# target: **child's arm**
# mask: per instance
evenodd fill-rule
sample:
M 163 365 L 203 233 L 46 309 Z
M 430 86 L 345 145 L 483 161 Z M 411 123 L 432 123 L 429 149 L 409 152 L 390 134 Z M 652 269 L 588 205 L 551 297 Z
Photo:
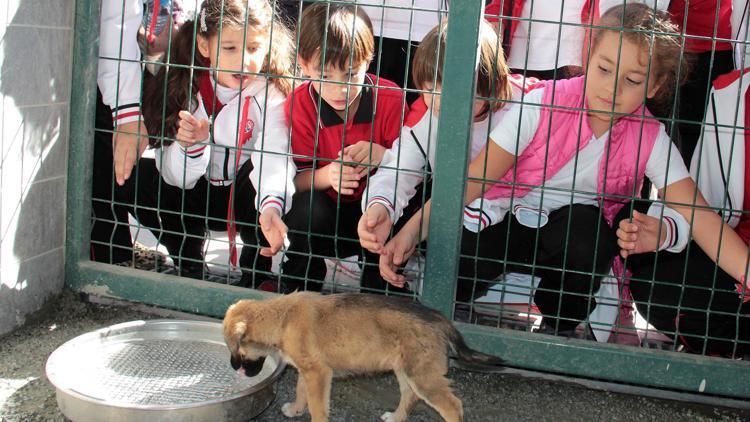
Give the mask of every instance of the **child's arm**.
M 729 225 L 725 223 L 719 215 L 709 208 L 696 208 L 700 207 L 709 207 L 702 194 L 698 191 L 692 178 L 686 178 L 669 185 L 660 191 L 660 196 L 688 221 L 692 221 L 692 236 L 695 241 L 708 256 L 715 260 L 722 269 L 736 280 L 744 280 L 748 261 L 748 247 Z
M 134 165 L 148 145 L 147 130 L 140 111 L 141 79 L 141 66 L 139 62 L 141 55 L 137 40 L 137 33 L 142 21 L 143 6 L 141 0 L 128 0 L 124 1 L 101 1 L 101 21 L 99 51 L 98 82 L 103 102 L 113 110 L 113 118 L 115 129 L 113 137 L 113 161 L 116 180 L 120 186 L 130 177 Z
M 347 156 L 341 157 L 340 154 L 336 161 L 332 161 L 328 165 L 314 169 L 307 169 L 298 172 L 294 180 L 295 187 L 297 191 L 324 190 L 331 188 L 343 195 L 352 195 L 359 185 L 359 180 L 363 177 L 362 173 L 357 171 L 354 167 L 342 164 L 344 162 L 352 162 L 351 158 Z
M 176 137 L 178 141 L 160 149 L 157 158 L 157 165 L 163 179 L 167 184 L 184 189 L 192 189 L 200 178 L 204 175 L 209 164 L 211 153 L 211 148 L 207 141 L 209 137 L 208 121 L 203 107 L 199 105 L 194 114 L 184 111 L 180 111 L 180 120 L 179 127 Z

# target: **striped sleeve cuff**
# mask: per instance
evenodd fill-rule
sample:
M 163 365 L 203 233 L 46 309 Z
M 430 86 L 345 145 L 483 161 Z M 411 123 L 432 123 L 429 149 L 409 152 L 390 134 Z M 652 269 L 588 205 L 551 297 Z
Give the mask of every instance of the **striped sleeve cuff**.
M 188 158 L 195 159 L 199 158 L 203 156 L 204 152 L 207 147 L 207 145 L 196 144 L 191 146 L 187 147 L 182 146 L 182 151 Z
M 491 220 L 489 216 L 481 209 L 468 206 L 465 206 L 463 220 L 464 218 L 464 226 L 469 230 L 476 233 L 491 225 Z
M 280 215 L 284 215 L 284 205 L 285 201 L 284 198 L 276 195 L 266 195 L 259 205 L 258 210 L 261 214 L 266 210 L 270 208 L 274 208 L 278 210 Z
M 391 201 L 385 196 L 378 195 L 370 198 L 367 204 L 367 208 L 369 208 L 375 204 L 381 204 L 387 209 L 392 222 L 395 224 L 396 218 L 396 210 L 394 205 L 392 201 Z
M 677 242 L 678 238 L 677 227 L 676 223 L 672 217 L 665 216 L 661 219 L 663 220 L 666 233 L 665 241 L 659 246 L 659 251 L 668 250 L 673 247 L 674 247 Z
M 115 126 L 136 121 L 143 120 L 140 109 L 140 103 L 131 103 L 129 104 L 125 104 L 115 108 L 112 111 L 113 124 Z

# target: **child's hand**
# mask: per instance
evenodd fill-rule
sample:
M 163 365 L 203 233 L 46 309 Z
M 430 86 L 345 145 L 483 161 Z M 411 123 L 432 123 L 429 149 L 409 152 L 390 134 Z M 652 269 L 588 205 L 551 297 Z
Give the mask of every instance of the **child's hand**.
M 179 112 L 179 116 L 180 118 L 178 131 L 176 135 L 176 138 L 182 146 L 187 148 L 193 144 L 207 140 L 209 136 L 209 123 L 206 119 L 198 120 L 190 113 L 184 110 Z
M 284 244 L 284 240 L 286 236 L 288 229 L 284 222 L 282 220 L 278 209 L 269 206 L 260 216 L 259 221 L 262 232 L 270 246 L 261 248 L 260 253 L 262 256 L 271 257 L 280 251 Z
M 331 187 L 342 195 L 353 195 L 355 191 L 359 186 L 359 181 L 362 176 L 354 167 L 333 161 L 326 168 Z M 344 155 L 343 158 L 339 155 L 338 159 L 345 161 L 352 161 L 348 155 Z
M 400 267 L 406 263 L 408 259 L 414 252 L 418 243 L 418 233 L 412 233 L 407 225 L 382 248 L 379 264 L 380 272 L 381 276 L 389 283 L 396 287 L 403 288 L 406 281 L 405 277 L 397 272 Z
M 374 253 L 380 253 L 384 246 L 389 234 L 392 224 L 388 210 L 381 204 L 375 203 L 367 209 L 360 219 L 358 225 L 357 231 L 359 236 L 360 243 L 362 247 Z
M 348 146 L 344 148 L 344 154 L 349 156 L 351 159 L 350 161 L 362 164 L 356 167 L 356 170 L 365 174 L 371 171 L 372 169 L 380 164 L 384 155 L 386 148 L 378 144 L 372 143 L 368 141 L 360 141 L 355 144 Z
M 644 214 L 634 210 L 633 215 L 632 222 L 627 219 L 621 220 L 616 233 L 618 238 L 617 243 L 621 249 L 620 254 L 624 259 L 630 255 L 656 251 L 659 247 L 666 239 L 666 227 L 660 219 Z
M 113 140 L 113 162 L 117 185 L 122 186 L 131 175 L 133 167 L 145 150 L 148 145 L 147 130 L 143 120 L 140 120 L 118 125 L 115 129 Z

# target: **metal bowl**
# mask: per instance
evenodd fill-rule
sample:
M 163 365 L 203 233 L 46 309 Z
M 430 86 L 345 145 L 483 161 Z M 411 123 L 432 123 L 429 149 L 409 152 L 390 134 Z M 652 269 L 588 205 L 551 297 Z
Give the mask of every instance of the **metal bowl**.
M 224 342 L 220 324 L 212 322 L 169 320 L 151 320 L 122 323 L 81 335 L 67 342 L 54 351 L 47 360 L 46 369 L 47 378 L 56 388 L 57 401 L 61 411 L 66 417 L 76 422 L 99 421 L 244 421 L 259 415 L 273 402 L 276 392 L 274 385 L 286 366 L 277 354 L 268 357 L 261 372 L 256 377 L 248 377 L 233 370 L 229 363 L 229 352 Z

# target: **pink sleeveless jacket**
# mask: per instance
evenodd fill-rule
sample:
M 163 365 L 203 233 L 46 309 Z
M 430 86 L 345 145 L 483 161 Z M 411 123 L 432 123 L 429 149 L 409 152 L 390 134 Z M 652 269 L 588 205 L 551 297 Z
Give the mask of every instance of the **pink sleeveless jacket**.
M 566 164 L 575 157 L 577 151 L 584 148 L 593 137 L 585 110 L 584 76 L 571 79 L 545 82 L 538 127 L 530 143 L 517 159 L 516 164 L 485 195 L 486 199 L 517 197 L 522 197 L 554 176 Z M 639 192 L 645 173 L 646 164 L 654 146 L 661 125 L 643 105 L 630 115 L 621 117 L 611 128 L 605 153 L 607 159 L 601 161 L 598 184 L 599 202 L 606 220 L 612 226 L 614 217 L 628 199 Z

